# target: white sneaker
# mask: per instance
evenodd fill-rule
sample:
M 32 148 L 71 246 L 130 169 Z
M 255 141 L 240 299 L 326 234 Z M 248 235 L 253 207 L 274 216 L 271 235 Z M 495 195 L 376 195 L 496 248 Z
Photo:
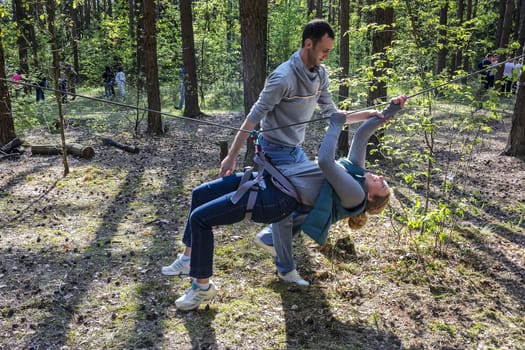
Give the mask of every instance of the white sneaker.
M 173 276 L 188 275 L 190 270 L 190 260 L 184 261 L 182 260 L 183 254 L 181 253 L 179 254 L 178 254 L 177 258 L 172 264 L 167 266 L 163 266 L 161 269 L 161 273 L 168 276 Z
M 268 233 L 266 229 L 261 230 L 256 236 L 254 240 L 255 245 L 269 254 L 274 257 L 276 256 L 276 252 L 274 246 L 268 245 L 264 242 L 263 242 L 261 238 Z
M 293 270 L 283 275 L 280 273 L 278 273 L 278 276 L 283 280 L 287 282 L 294 283 L 300 286 L 309 286 L 309 282 L 303 279 L 298 273 L 296 269 Z
M 217 293 L 217 290 L 213 282 L 210 279 L 210 284 L 208 289 L 204 290 L 199 288 L 195 281 L 192 281 L 191 288 L 186 291 L 184 295 L 177 299 L 175 303 L 177 309 L 184 311 L 188 311 L 196 309 L 201 303 L 209 301 L 213 299 Z

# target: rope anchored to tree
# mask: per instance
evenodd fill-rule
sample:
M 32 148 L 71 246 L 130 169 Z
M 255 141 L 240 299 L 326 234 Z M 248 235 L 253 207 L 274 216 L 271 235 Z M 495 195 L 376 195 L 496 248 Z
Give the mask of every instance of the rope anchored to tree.
M 45 90 L 85 99 L 104 103 L 122 107 L 150 113 L 154 113 L 175 119 L 181 119 L 217 127 L 227 129 L 249 133 L 253 133 L 253 130 L 247 130 L 218 123 L 204 120 L 197 120 L 192 117 L 188 117 L 160 111 L 149 108 L 110 100 L 63 91 L 47 87 L 42 87 L 36 84 L 29 83 L 21 81 L 17 83 L 25 86 L 39 88 Z M 456 78 L 447 81 L 439 85 L 424 89 L 418 92 L 408 95 L 409 99 L 432 91 L 437 90 L 454 83 L 491 70 L 508 62 L 525 57 L 525 54 L 523 54 L 497 63 L 490 66 Z M 322 117 L 307 121 L 289 124 L 284 126 L 258 131 L 261 133 L 267 132 L 299 125 L 312 123 L 328 119 L 330 117 Z M 390 102 L 383 102 L 375 105 L 365 107 L 347 112 L 347 114 L 357 113 L 369 109 L 376 109 L 385 106 Z M 12 84 L 16 83 L 6 78 L 0 78 L 0 81 L 4 81 Z M 522 87 L 522 84 L 517 85 Z

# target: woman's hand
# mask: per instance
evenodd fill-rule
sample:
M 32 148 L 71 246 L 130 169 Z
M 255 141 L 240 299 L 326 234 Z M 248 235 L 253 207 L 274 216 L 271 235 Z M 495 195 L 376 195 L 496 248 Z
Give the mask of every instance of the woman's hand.
M 346 113 L 346 124 L 350 124 L 360 122 L 365 120 L 369 118 L 377 116 L 377 117 L 382 118 L 391 116 L 383 114 L 387 111 L 395 109 L 394 114 L 400 109 L 404 107 L 404 105 L 408 98 L 406 95 L 401 95 L 391 99 L 390 104 L 396 105 L 395 108 L 389 107 L 390 105 L 382 111 L 380 111 L 373 109 L 365 110 L 358 112 L 352 112 L 348 113 L 340 110 L 340 113 Z
M 404 105 L 408 98 L 406 95 L 401 95 L 403 96 L 399 96 L 392 98 L 389 104 L 382 112 L 385 118 L 389 119 L 393 117 L 398 111 L 402 109 Z
M 400 95 L 402 96 L 399 96 L 392 98 L 391 102 L 393 102 L 395 104 L 400 104 L 401 106 L 401 108 L 403 108 L 405 103 L 408 99 L 409 98 L 405 95 Z

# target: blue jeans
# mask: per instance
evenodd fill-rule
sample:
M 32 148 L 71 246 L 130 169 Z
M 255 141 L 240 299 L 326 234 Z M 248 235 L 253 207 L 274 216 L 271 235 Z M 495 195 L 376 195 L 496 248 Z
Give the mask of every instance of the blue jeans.
M 271 235 L 276 254 L 275 261 L 278 273 L 285 274 L 295 269 L 296 265 L 293 258 L 292 235 L 297 235 L 300 231 L 300 226 L 306 215 L 302 214 L 301 216 L 294 215 L 290 215 L 278 221 L 274 221 L 271 226 L 265 228 L 267 234 Z M 276 166 L 307 161 L 309 160 L 301 146 L 291 147 L 273 144 L 261 137 L 260 143 L 263 149 Z
M 182 109 L 183 105 L 184 105 L 185 95 L 185 87 L 184 82 L 181 82 L 180 91 L 180 98 L 179 103 L 177 109 Z
M 196 187 L 192 192 L 192 198 L 190 210 L 183 237 L 183 243 L 191 249 L 190 276 L 196 278 L 207 278 L 213 275 L 213 255 L 214 241 L 212 229 L 215 226 L 232 224 L 241 221 L 245 218 L 249 191 L 234 205 L 231 200 L 240 183 L 243 173 L 238 173 L 229 176 L 214 180 Z M 269 223 L 281 220 L 287 216 L 300 205 L 295 199 L 285 194 L 274 186 L 270 179 L 266 179 L 266 188 L 258 191 L 256 202 L 252 212 L 251 220 L 261 223 Z
M 111 81 L 107 82 L 104 82 L 105 94 L 105 96 L 109 98 L 110 97 L 112 96 L 113 92 L 112 87 L 113 89 L 113 82 Z
M 279 145 L 272 143 L 261 137 L 260 140 L 260 144 L 265 152 L 269 157 L 274 165 L 283 165 L 293 163 L 299 163 L 304 162 L 309 160 L 301 146 L 291 147 Z

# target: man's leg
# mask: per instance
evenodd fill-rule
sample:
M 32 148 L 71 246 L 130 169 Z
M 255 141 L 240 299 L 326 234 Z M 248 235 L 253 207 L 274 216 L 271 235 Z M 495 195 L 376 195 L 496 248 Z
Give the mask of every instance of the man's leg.
M 295 283 L 302 286 L 307 286 L 310 284 L 300 276 L 297 272 L 295 263 L 293 258 L 292 235 L 293 219 L 292 215 L 290 215 L 282 220 L 271 225 L 272 230 L 272 235 L 276 254 L 275 261 L 279 277 L 288 282 Z
M 273 239 L 272 230 L 272 225 L 268 225 L 261 230 L 257 235 L 255 240 L 255 244 L 260 248 L 268 252 L 271 256 L 276 256 Z M 292 231 L 292 238 L 295 238 L 299 236 L 301 232 L 301 226 L 309 212 L 299 210 L 292 213 L 293 220 Z

